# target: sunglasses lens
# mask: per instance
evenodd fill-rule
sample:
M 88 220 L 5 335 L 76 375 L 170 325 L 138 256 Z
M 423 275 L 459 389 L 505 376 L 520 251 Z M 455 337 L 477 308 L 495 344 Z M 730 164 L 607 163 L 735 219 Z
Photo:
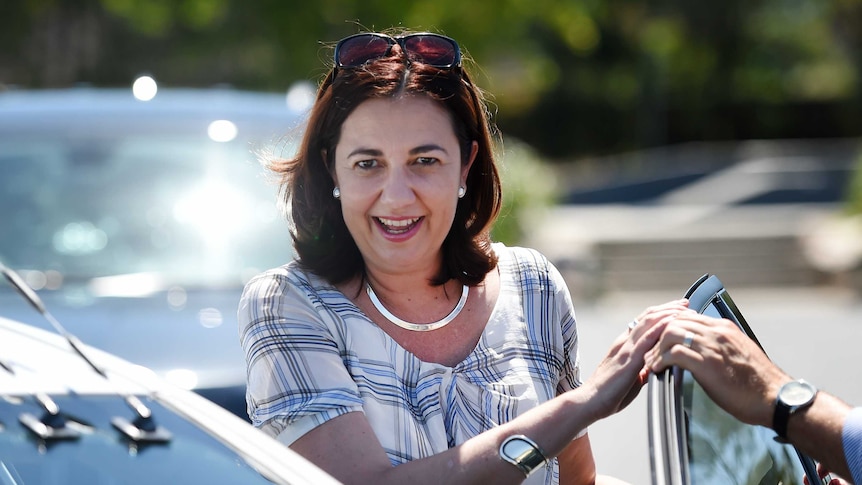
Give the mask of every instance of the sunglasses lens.
M 438 67 L 451 67 L 457 65 L 459 61 L 459 50 L 457 44 L 452 40 L 442 36 L 434 35 L 420 35 L 405 36 L 402 44 L 405 50 L 411 58 L 420 62 Z
M 339 67 L 357 67 L 372 59 L 379 58 L 385 56 L 392 42 L 388 38 L 374 35 L 358 35 L 342 40 L 336 47 L 336 62 Z

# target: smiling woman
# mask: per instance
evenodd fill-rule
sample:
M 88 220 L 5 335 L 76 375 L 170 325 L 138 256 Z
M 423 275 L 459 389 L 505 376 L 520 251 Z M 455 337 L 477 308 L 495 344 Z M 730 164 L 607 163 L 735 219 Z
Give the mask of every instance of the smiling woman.
M 334 182 L 340 189 L 343 220 L 362 254 L 367 271 L 373 275 L 377 270 L 389 273 L 437 272 L 438 248 L 442 247 L 455 218 L 458 188 L 466 186 L 467 175 L 476 156 L 477 142 L 470 145 L 471 151 L 462 155 L 458 140 L 452 130 L 447 112 L 430 99 L 423 97 L 405 97 L 392 99 L 373 99 L 359 105 L 343 125 L 334 158 Z M 397 138 L 389 133 L 401 133 Z
M 481 93 L 461 63 L 460 47 L 454 40 L 431 32 L 395 36 L 364 32 L 336 44 L 333 69 L 322 82 L 297 157 L 269 162 L 280 179 L 298 259 L 254 277 L 246 286 L 239 306 L 240 332 L 248 369 L 248 408 L 254 424 L 347 483 L 517 483 L 593 483 L 596 473 L 586 427 L 626 406 L 640 388 L 644 355 L 665 320 L 685 309 L 684 301 L 667 302 L 644 311 L 635 329 L 620 336 L 594 377 L 581 384 L 578 353 L 579 344 L 571 298 L 560 273 L 537 251 L 492 242 L 489 232 L 500 209 L 502 189 L 493 150 L 491 123 Z

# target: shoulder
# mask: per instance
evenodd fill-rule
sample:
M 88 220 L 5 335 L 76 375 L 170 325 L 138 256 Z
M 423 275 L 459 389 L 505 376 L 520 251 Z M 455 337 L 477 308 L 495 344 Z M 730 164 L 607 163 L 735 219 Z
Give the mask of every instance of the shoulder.
M 511 281 L 525 291 L 554 294 L 562 297 L 561 301 L 568 305 L 570 300 L 569 289 L 564 277 L 554 264 L 542 253 L 536 249 L 524 247 L 509 247 L 496 242 L 493 247 L 499 259 L 498 265 L 501 279 Z
M 335 314 L 344 304 L 338 305 L 344 298 L 334 287 L 322 278 L 303 268 L 295 261 L 282 266 L 268 270 L 255 276 L 246 284 L 239 302 L 237 314 L 242 339 L 272 335 L 282 335 L 313 332 L 318 335 L 331 335 L 339 320 Z
M 283 315 L 296 312 L 303 313 L 314 313 L 316 308 L 321 305 L 322 295 L 333 289 L 330 284 L 315 274 L 306 270 L 296 260 L 282 266 L 265 271 L 251 278 L 245 285 L 240 299 L 239 312 L 241 320 L 255 320 L 262 315 Z
M 300 288 L 311 289 L 319 288 L 326 285 L 325 281 L 305 269 L 295 260 L 282 266 L 265 271 L 254 276 L 246 283 L 243 292 L 243 297 L 263 297 L 276 295 Z
M 500 242 L 492 244 L 492 248 L 502 263 L 504 261 L 525 264 L 543 266 L 550 264 L 549 260 L 539 251 L 532 248 L 516 246 L 508 246 Z
M 545 275 L 549 273 L 555 273 L 556 269 L 546 256 L 536 249 L 524 247 L 512 246 L 507 246 L 501 243 L 494 243 L 493 248 L 498 257 L 501 272 L 510 271 L 540 275 Z

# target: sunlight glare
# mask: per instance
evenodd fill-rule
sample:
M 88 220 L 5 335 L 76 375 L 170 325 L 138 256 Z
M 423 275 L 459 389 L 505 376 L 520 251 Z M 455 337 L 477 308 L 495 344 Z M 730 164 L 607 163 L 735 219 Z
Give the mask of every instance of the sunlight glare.
M 192 390 L 198 385 L 198 374 L 192 370 L 179 368 L 180 369 L 173 369 L 166 372 L 165 379 L 172 384 L 183 389 Z
M 208 245 L 215 247 L 224 246 L 230 236 L 244 231 L 247 225 L 254 206 L 246 196 L 222 180 L 209 180 L 189 192 L 174 205 L 173 216 L 176 221 L 196 228 Z
M 211 140 L 218 142 L 229 142 L 235 139 L 238 133 L 238 129 L 235 123 L 228 120 L 220 119 L 222 120 L 216 120 L 210 123 L 208 127 L 208 135 Z
M 139 76 L 134 82 L 132 88 L 133 94 L 135 98 L 141 101 L 150 101 L 156 96 L 158 89 L 156 81 L 151 76 Z
M 310 109 L 314 102 L 316 97 L 316 90 L 314 85 L 307 81 L 300 81 L 293 84 L 288 91 L 286 97 L 287 108 L 296 113 L 303 113 Z

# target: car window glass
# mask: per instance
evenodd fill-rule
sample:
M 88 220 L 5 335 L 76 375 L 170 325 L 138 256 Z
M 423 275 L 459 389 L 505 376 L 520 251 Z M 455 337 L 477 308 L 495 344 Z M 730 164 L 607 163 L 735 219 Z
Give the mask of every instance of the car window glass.
M 725 484 L 802 484 L 804 473 L 793 447 L 774 441 L 775 432 L 770 429 L 745 424 L 737 420 L 717 406 L 687 371 L 682 373 L 683 408 L 687 430 L 689 469 L 692 484 L 720 483 Z M 711 303 L 703 313 L 710 316 L 722 317 Z
M 146 401 L 159 425 L 173 435 L 169 443 L 133 445 L 111 426 L 110 419 L 115 416 L 130 417 L 130 411 L 120 397 L 114 396 L 53 396 L 62 412 L 79 425 L 73 427 L 82 431 L 79 438 L 49 441 L 39 440 L 18 421 L 23 412 L 41 417 L 42 412 L 33 399 L 0 399 L 0 483 L 31 484 L 84 484 L 88 485 L 111 484 L 124 485 L 169 483 L 234 484 L 271 483 L 250 465 L 247 459 L 167 408 L 154 401 Z
M 31 136 L 19 133 L 0 140 L 0 198 L 4 227 L 0 234 L 0 253 L 5 263 L 18 268 L 62 273 L 67 283 L 85 282 L 98 277 L 145 273 L 161 275 L 164 280 L 189 286 L 235 284 L 262 270 L 276 266 L 292 258 L 291 238 L 276 203 L 276 186 L 268 180 L 247 139 L 217 144 L 205 135 L 130 134 L 71 141 L 58 132 Z

